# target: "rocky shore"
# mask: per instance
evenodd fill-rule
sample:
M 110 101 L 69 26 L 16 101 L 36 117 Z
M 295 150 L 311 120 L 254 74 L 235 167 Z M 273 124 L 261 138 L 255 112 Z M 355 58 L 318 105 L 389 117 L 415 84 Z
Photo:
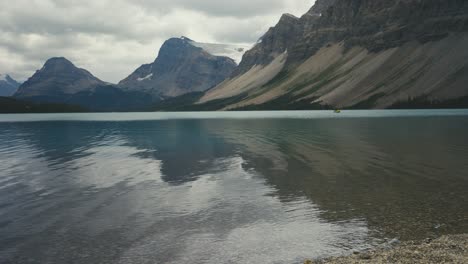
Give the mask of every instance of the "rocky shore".
M 339 257 L 322 260 L 310 261 L 312 260 L 305 261 L 305 264 L 327 264 L 372 263 L 398 263 L 407 264 L 422 263 L 426 264 L 431 263 L 468 263 L 468 234 L 464 234 L 462 235 L 456 235 L 444 236 L 434 240 L 429 239 L 419 242 L 405 242 L 391 249 L 379 249 L 367 252 L 357 252 L 351 256 Z

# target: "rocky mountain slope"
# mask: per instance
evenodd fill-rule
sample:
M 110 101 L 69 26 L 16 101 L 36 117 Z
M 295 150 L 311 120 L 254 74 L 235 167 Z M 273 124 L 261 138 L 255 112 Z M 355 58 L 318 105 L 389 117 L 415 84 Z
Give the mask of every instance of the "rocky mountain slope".
M 468 1 L 460 0 L 319 0 L 301 19 L 290 15 L 283 15 L 278 24 L 269 30 L 253 48 L 247 52 L 239 66 L 228 79 L 216 87 L 207 91 L 196 104 L 218 104 L 223 109 L 310 109 L 327 107 L 350 108 L 387 108 L 415 101 L 435 104 L 468 98 L 468 54 Z
M 114 85 L 101 81 L 86 70 L 77 67 L 71 62 L 65 58 L 60 57 L 49 59 L 40 70 L 19 87 L 18 91 L 14 95 L 15 98 L 38 103 L 55 103 L 77 105 L 90 110 L 98 111 L 141 110 L 151 105 L 154 101 L 145 94 L 137 91 L 127 92 Z
M 12 96 L 16 91 L 20 85 L 17 81 L 12 78 L 7 74 L 0 74 L 0 96 Z
M 129 91 L 140 91 L 148 93 L 158 98 L 176 97 L 187 93 L 204 91 L 217 85 L 229 76 L 237 65 L 234 60 L 240 58 L 245 51 L 245 47 L 216 44 L 198 43 L 185 37 L 179 38 L 172 38 L 166 41 L 161 48 L 158 56 L 153 63 L 143 65 L 130 75 L 119 83 L 119 86 Z M 230 58 L 225 56 L 232 56 L 234 59 Z

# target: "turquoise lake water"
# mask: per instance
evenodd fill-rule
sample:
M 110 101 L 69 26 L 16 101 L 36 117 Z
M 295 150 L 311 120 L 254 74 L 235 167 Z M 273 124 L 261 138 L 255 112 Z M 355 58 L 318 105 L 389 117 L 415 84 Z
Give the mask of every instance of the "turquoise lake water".
M 419 111 L 344 111 L 341 115 L 328 111 L 195 113 L 132 113 L 0 115 L 0 263 L 301 263 L 306 259 L 348 254 L 356 250 L 385 245 L 392 239 L 419 239 L 446 234 L 468 232 L 468 110 L 423 110 Z

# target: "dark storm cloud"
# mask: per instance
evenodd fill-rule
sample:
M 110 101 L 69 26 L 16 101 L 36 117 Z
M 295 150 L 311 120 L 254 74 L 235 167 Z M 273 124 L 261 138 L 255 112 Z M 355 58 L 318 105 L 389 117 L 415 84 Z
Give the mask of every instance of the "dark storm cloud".
M 54 56 L 64 56 L 70 59 L 78 66 L 86 68 L 103 80 L 115 82 L 123 78 L 141 64 L 154 60 L 160 46 L 167 38 L 184 35 L 198 41 L 209 42 L 254 43 L 270 26 L 275 24 L 283 12 L 289 12 L 298 15 L 307 11 L 314 1 L 306 0 L 246 0 L 230 1 L 208 0 L 175 0 L 169 1 L 151 0 L 20 0 L 2 2 L 0 10 L 0 73 L 9 73 L 22 81 L 33 74 L 35 70 L 41 68 L 45 60 Z

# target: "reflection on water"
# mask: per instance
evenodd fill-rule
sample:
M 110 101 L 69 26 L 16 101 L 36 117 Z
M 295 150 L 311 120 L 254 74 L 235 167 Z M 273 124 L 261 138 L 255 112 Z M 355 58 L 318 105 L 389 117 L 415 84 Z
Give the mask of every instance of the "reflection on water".
M 468 131 L 468 115 L 438 116 L 367 118 L 278 118 L 252 119 L 209 118 L 127 121 L 112 122 L 103 120 L 92 122 L 82 121 L 0 123 L 0 262 L 13 263 L 270 263 L 299 263 L 308 258 L 336 255 L 382 243 L 388 238 L 415 239 L 435 235 L 468 231 L 468 162 L 468 143 L 465 138 Z M 263 113 L 267 118 L 275 114 Z M 97 114 L 93 118 L 104 119 Z

